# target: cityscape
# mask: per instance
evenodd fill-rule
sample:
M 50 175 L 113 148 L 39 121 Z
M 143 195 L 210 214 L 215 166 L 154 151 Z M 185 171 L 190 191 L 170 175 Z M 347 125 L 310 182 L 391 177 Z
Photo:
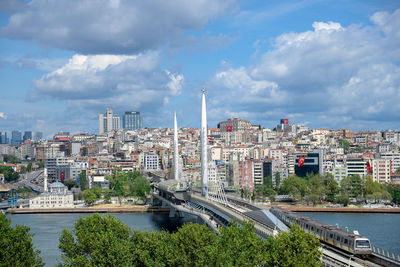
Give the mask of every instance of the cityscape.
M 400 50 L 400 1 L 347 1 L 208 1 L 137 2 L 120 0 L 80 1 L 4 0 L 0 4 L 0 74 L 1 82 L 0 121 L 0 265 L 15 266 L 400 266 L 400 238 L 398 228 L 400 221 Z

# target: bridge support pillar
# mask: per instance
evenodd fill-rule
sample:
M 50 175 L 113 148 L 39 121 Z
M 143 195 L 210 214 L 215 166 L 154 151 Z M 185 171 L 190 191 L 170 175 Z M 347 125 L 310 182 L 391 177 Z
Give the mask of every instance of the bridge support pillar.
M 168 208 L 168 206 L 166 202 L 164 201 L 162 201 L 161 206 L 163 208 Z
M 171 207 L 170 208 L 169 217 L 171 218 L 175 217 L 175 208 Z
M 178 212 L 180 218 L 184 218 L 185 217 L 185 213 L 181 211 Z

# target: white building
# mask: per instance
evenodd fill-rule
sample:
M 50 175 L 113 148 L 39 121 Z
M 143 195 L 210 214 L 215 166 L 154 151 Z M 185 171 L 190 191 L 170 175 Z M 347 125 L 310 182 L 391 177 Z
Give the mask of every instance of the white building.
M 146 154 L 145 159 L 145 169 L 148 170 L 158 170 L 159 168 L 159 158 L 157 154 L 153 153 L 148 153 L 150 154 Z
M 100 135 L 116 130 L 120 129 L 120 118 L 118 115 L 114 115 L 112 110 L 111 108 L 107 108 L 105 114 L 99 114 L 99 133 Z
M 48 188 L 48 192 L 46 192 L 36 197 L 29 200 L 29 208 L 33 209 L 58 208 L 74 208 L 73 199 L 73 195 L 71 191 L 69 191 L 65 185 L 59 182 L 51 183 Z
M 374 159 L 372 162 L 373 177 L 373 181 L 380 183 L 389 183 L 391 180 L 391 171 L 392 169 L 391 164 L 391 160 L 389 159 Z

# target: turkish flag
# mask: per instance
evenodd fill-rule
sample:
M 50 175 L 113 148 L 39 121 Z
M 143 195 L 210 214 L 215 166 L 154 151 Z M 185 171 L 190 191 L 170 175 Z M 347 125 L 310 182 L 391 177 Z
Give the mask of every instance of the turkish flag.
M 303 166 L 305 161 L 305 157 L 299 157 L 298 162 L 298 167 L 302 167 Z
M 226 132 L 232 132 L 232 126 L 226 126 Z
M 369 162 L 369 160 L 366 164 L 366 167 L 369 172 L 373 169 L 372 168 Z
M 64 182 L 65 178 L 65 173 L 63 172 L 60 173 L 60 178 L 61 182 Z

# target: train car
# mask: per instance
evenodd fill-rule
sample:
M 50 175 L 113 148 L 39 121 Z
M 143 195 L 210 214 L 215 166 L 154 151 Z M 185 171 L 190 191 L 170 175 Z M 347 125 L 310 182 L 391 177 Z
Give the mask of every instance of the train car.
M 321 241 L 356 255 L 368 255 L 372 253 L 371 245 L 369 239 L 361 235 L 345 231 L 337 227 L 325 224 L 314 219 L 303 216 L 299 214 L 276 207 L 272 207 L 270 211 L 283 222 L 288 225 L 295 223 L 306 232 L 312 234 L 321 240 Z

